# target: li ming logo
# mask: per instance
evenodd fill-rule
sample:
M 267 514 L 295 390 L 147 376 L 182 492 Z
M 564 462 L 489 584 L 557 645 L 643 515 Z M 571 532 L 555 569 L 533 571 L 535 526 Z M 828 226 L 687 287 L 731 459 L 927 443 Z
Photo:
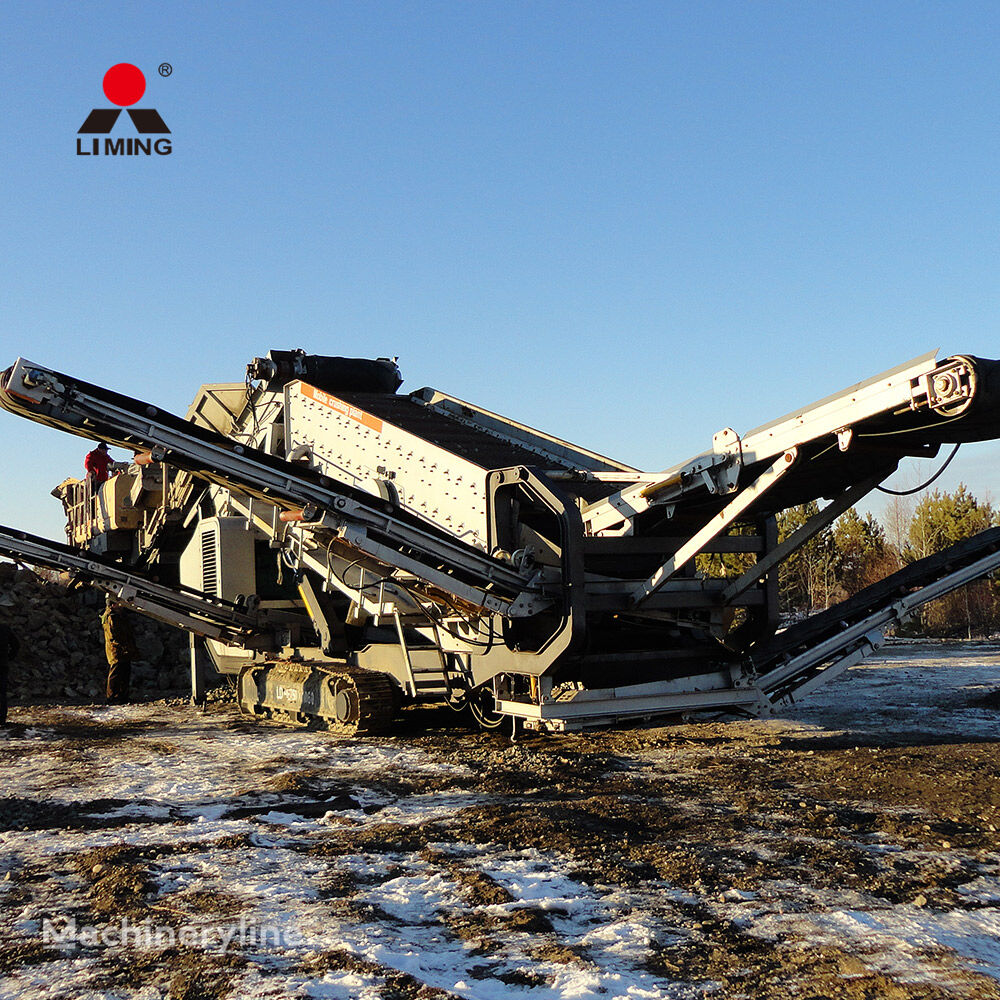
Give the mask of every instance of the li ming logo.
M 103 79 L 103 91 L 110 103 L 118 106 L 111 108 L 96 108 L 91 111 L 78 131 L 76 151 L 78 156 L 167 155 L 172 152 L 171 139 L 161 137 L 170 134 L 170 130 L 157 110 L 153 108 L 136 108 L 132 106 L 142 99 L 146 89 L 146 78 L 137 66 L 129 63 L 118 63 L 107 70 Z M 138 136 L 116 137 L 111 139 L 110 134 L 119 120 L 123 109 L 127 110 L 127 115 Z M 160 75 L 169 75 L 162 69 L 169 64 L 161 64 Z M 81 136 L 93 136 L 89 140 Z

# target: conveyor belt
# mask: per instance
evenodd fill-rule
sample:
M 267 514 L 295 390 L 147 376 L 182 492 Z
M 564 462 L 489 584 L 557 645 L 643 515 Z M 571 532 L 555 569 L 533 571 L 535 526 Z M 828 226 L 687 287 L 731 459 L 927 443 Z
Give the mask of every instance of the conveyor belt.
M 0 525 L 0 554 L 16 561 L 74 574 L 77 578 L 100 586 L 149 616 L 207 637 L 226 640 L 243 640 L 262 629 L 263 623 L 261 615 L 231 602 L 182 585 L 166 586 L 132 569 L 126 569 L 110 559 L 76 549 L 52 540 Z
M 809 680 L 824 663 L 847 652 L 861 640 L 864 629 L 881 629 L 923 604 L 997 569 L 1000 564 L 1000 528 L 991 528 L 933 555 L 917 561 L 833 607 L 784 630 L 759 647 L 751 650 L 748 662 L 760 679 L 761 686 L 766 690 L 772 686 L 772 675 L 781 680 L 774 688 L 780 693 L 789 692 Z M 898 601 L 906 606 L 900 616 L 892 610 Z M 801 670 L 794 667 L 796 662 L 801 662 Z

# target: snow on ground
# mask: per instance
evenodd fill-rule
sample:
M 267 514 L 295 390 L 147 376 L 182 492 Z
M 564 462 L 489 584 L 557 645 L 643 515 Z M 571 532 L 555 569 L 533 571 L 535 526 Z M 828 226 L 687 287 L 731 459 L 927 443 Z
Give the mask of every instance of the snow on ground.
M 550 989 L 530 996 L 596 998 L 610 995 L 658 998 L 677 995 L 663 982 L 635 967 L 650 933 L 646 917 L 622 918 L 636 903 L 618 890 L 604 898 L 556 873 L 566 866 L 562 858 L 507 856 L 493 861 L 498 879 L 508 881 L 519 902 L 492 908 L 493 914 L 529 903 L 557 915 L 562 940 L 586 945 L 590 959 L 585 968 L 533 961 L 523 948 L 535 935 L 513 934 L 491 961 L 489 978 L 483 978 L 483 959 L 472 946 L 448 933 L 436 916 L 466 908 L 464 889 L 414 852 L 313 859 L 301 850 L 319 838 L 337 837 L 333 819 L 354 829 L 375 823 L 416 824 L 451 815 L 477 801 L 476 793 L 458 789 L 398 797 L 365 786 L 374 777 L 469 777 L 468 769 L 389 741 L 337 742 L 314 733 L 289 733 L 276 728 L 247 732 L 220 730 L 214 720 L 193 715 L 182 723 L 160 727 L 149 707 L 113 710 L 115 720 L 153 724 L 113 745 L 87 754 L 86 767 L 77 768 L 58 752 L 67 741 L 40 725 L 6 741 L 11 751 L 1 766 L 8 785 L 65 806 L 82 801 L 81 810 L 101 823 L 121 821 L 106 828 L 15 830 L 0 834 L 0 873 L 38 866 L 48 873 L 27 904 L 4 909 L 5 933 L 37 938 L 47 916 L 86 911 L 85 879 L 69 864 L 77 852 L 123 845 L 190 848 L 154 865 L 154 901 L 168 905 L 187 890 L 238 898 L 242 926 L 265 929 L 277 943 L 248 952 L 255 964 L 246 986 L 259 996 L 363 996 L 373 977 L 333 975 L 317 982 L 287 968 L 299 956 L 339 947 L 466 998 L 494 998 L 524 989 L 493 977 L 497 972 L 550 974 Z M 296 814 L 296 796 L 250 789 L 254 773 L 282 776 L 307 767 L 350 786 L 350 802 L 314 818 Z M 96 966 L 87 954 L 0 977 L 0 996 L 53 995 L 104 996 L 84 986 Z M 332 869 L 377 886 L 352 896 L 353 919 L 331 921 L 324 890 Z M 102 709 L 65 709 L 63 718 L 80 722 L 113 714 Z M 250 842 L 222 847 L 241 836 Z
M 914 901 L 892 903 L 846 886 L 840 891 L 776 877 L 756 891 L 683 892 L 661 879 L 626 886 L 575 876 L 576 860 L 558 851 L 461 841 L 409 847 L 399 830 L 456 817 L 488 800 L 470 768 L 405 737 L 346 741 L 153 704 L 115 708 L 71 708 L 0 735 L 0 777 L 24 819 L 0 833 L 0 930 L 5 945 L 38 942 L 46 920 L 62 916 L 99 929 L 118 926 L 114 912 L 95 910 L 95 887 L 118 850 L 141 874 L 132 923 L 192 934 L 195 950 L 221 955 L 224 934 L 241 960 L 226 989 L 245 997 L 375 998 L 383 996 L 394 973 L 469 1000 L 696 997 L 712 987 L 667 975 L 651 960 L 657 950 L 699 937 L 691 907 L 716 915 L 762 941 L 797 942 L 803 949 L 832 944 L 857 954 L 866 967 L 908 982 L 948 983 L 947 969 L 965 967 L 1000 981 L 1000 855 L 979 857 L 958 889 L 959 904 L 937 911 Z M 977 697 L 1000 688 L 1000 647 L 903 646 L 863 664 L 758 730 L 805 743 L 819 734 L 898 732 L 1000 740 L 1000 713 L 975 705 Z M 80 946 L 67 939 L 42 959 L 0 962 L 0 997 L 161 998 L 170 992 L 163 982 L 107 980 L 107 968 L 123 950 L 103 941 Z M 874 835 L 851 845 L 872 857 L 901 849 Z M 744 847 L 764 857 L 775 848 L 773 834 L 749 832 Z M 657 774 L 659 760 L 628 759 L 629 771 Z M 364 850 L 344 846 L 371 831 Z M 695 808 L 680 795 L 678 809 Z
M 1000 712 L 974 704 L 978 698 L 1000 689 L 1000 643 L 976 643 L 971 650 L 959 643 L 899 643 L 883 648 L 877 655 L 853 668 L 800 703 L 779 713 L 782 718 L 820 727 L 867 734 L 889 730 L 895 733 L 935 733 L 940 736 L 982 739 L 1000 739 Z
M 784 721 L 798 722 L 805 733 L 838 731 L 867 735 L 890 731 L 895 735 L 932 733 L 939 737 L 981 740 L 1000 740 L 1000 712 L 976 704 L 986 694 L 1000 690 L 1000 644 L 977 643 L 972 649 L 961 644 L 901 642 L 882 649 L 877 656 L 858 665 L 801 704 L 780 712 Z M 844 909 L 835 897 L 813 900 L 820 908 L 798 913 L 754 911 L 754 933 L 774 938 L 790 931 L 813 943 L 834 943 L 864 952 L 872 966 L 912 979 L 926 978 L 919 959 L 923 953 L 949 950 L 968 960 L 975 969 L 1000 980 L 1000 878 L 994 876 L 970 881 L 958 889 L 966 899 L 989 908 L 934 913 L 906 904 L 886 908 Z M 996 781 L 995 774 L 983 778 Z
M 791 933 L 814 944 L 833 944 L 861 952 L 870 966 L 911 981 L 935 981 L 923 966 L 922 957 L 929 953 L 951 951 L 968 960 L 977 971 L 1000 979 L 1000 909 L 928 913 L 920 908 L 906 904 L 884 909 L 842 909 L 832 906 L 829 910 L 799 914 L 773 913 L 756 915 L 754 932 L 764 937 L 775 938 Z

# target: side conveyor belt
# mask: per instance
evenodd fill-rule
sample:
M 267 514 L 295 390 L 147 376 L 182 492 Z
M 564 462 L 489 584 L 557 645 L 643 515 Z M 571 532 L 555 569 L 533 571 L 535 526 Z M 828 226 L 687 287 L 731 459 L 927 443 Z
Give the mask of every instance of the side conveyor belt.
M 760 687 L 772 701 L 780 701 L 796 693 L 803 694 L 823 675 L 824 681 L 829 679 L 827 671 L 842 669 L 870 654 L 882 641 L 883 630 L 901 621 L 925 604 L 1000 569 L 1000 528 L 992 528 L 909 565 L 833 607 L 781 631 L 764 645 L 751 651 L 749 663 Z
M 254 636 L 264 640 L 269 627 L 268 614 L 241 607 L 231 602 L 182 586 L 168 587 L 134 571 L 128 571 L 109 560 L 71 548 L 63 544 L 0 525 L 0 554 L 18 562 L 72 573 L 79 579 L 95 584 L 136 610 L 173 626 L 180 627 L 199 635 L 225 642 L 238 642 L 245 647 L 255 645 Z

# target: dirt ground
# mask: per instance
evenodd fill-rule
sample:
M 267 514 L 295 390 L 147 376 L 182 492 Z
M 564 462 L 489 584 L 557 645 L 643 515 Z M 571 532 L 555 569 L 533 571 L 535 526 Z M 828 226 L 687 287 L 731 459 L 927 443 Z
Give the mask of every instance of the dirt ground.
M 549 997 L 1000 998 L 1000 709 L 1000 647 L 986 643 L 899 646 L 773 720 L 714 719 L 573 734 L 481 733 L 447 710 L 408 710 L 397 735 L 351 741 L 247 721 L 231 704 L 214 704 L 203 715 L 176 698 L 123 707 L 17 707 L 0 742 L 0 997 L 467 997 Z M 121 944 L 95 937 L 123 921 L 160 930 L 162 940 Z M 203 935 L 237 927 L 280 928 L 272 942 L 244 934 L 223 949 Z M 75 923 L 79 936 L 52 941 L 52 927 Z M 193 926 L 203 937 L 182 939 Z

